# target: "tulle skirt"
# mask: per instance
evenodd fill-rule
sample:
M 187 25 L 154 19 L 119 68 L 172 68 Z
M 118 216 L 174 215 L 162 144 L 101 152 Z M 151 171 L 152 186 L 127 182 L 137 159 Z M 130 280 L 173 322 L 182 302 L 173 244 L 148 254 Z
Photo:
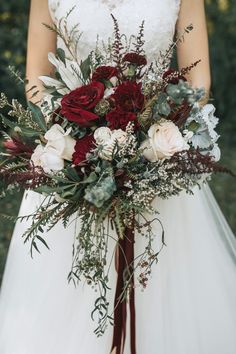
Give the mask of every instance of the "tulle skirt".
M 137 286 L 136 293 L 137 340 L 137 354 L 236 354 L 236 243 L 234 237 L 221 212 L 208 186 L 200 190 L 196 190 L 194 197 L 182 194 L 169 200 L 155 199 L 155 205 L 160 212 L 159 216 L 165 228 L 165 240 L 167 245 L 160 255 L 158 264 L 154 265 L 147 289 L 143 291 Z M 23 244 L 22 233 L 30 224 L 26 222 L 17 222 L 10 247 L 0 298 L 0 354 L 110 354 L 113 327 L 109 326 L 103 337 L 97 338 L 93 332 L 97 324 L 91 320 L 90 313 L 97 295 L 88 285 L 82 283 L 77 287 L 66 282 L 71 265 L 75 223 L 71 223 L 66 230 L 60 223 L 45 236 L 51 250 L 43 249 L 41 255 L 37 254 L 31 259 L 28 246 Z M 40 204 L 42 197 L 34 192 L 26 192 L 20 211 L 21 215 L 29 214 Z M 112 307 L 117 274 L 113 265 L 110 275 L 110 284 L 112 289 L 108 296 Z M 144 238 L 136 236 L 135 251 L 138 255 L 144 246 Z M 160 227 L 157 223 L 152 229 L 156 235 L 160 235 Z M 128 335 L 124 354 L 130 354 Z

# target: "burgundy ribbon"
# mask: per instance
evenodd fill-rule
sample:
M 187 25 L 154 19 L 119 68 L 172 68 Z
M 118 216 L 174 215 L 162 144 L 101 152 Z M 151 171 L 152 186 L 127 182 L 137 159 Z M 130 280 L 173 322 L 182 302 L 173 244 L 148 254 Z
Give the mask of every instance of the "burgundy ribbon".
M 134 274 L 133 276 L 134 258 L 134 219 L 131 227 L 125 227 L 124 237 L 119 239 L 117 247 L 117 273 L 118 273 L 116 290 L 114 304 L 114 322 L 113 339 L 111 352 L 116 348 L 115 354 L 124 354 L 124 349 L 126 337 L 127 304 L 126 298 L 122 300 L 125 283 L 124 277 L 126 273 L 130 281 L 129 299 L 130 321 L 130 334 L 131 338 L 130 342 L 131 348 L 131 354 L 136 354 L 136 336 L 135 303 Z

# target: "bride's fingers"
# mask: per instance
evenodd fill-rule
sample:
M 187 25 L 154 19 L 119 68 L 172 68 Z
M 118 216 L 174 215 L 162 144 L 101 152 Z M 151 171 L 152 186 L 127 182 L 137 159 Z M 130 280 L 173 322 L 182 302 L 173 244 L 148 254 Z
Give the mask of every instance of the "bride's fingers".
M 116 346 L 114 349 L 110 354 L 116 354 Z

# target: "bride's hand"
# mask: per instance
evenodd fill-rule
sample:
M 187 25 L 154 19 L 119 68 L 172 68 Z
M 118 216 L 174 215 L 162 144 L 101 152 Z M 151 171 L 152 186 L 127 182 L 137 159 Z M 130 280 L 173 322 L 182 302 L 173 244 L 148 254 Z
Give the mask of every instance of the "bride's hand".
M 206 91 L 206 93 L 199 102 L 200 106 L 202 107 L 206 105 L 208 103 L 210 94 L 209 95 L 209 91 Z

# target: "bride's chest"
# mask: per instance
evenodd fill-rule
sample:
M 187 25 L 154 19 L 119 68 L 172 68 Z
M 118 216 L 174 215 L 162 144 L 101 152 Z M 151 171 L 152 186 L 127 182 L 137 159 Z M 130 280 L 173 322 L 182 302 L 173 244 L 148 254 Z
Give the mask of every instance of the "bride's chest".
M 93 49 L 98 34 L 100 40 L 106 40 L 112 34 L 113 28 L 113 22 L 111 17 L 111 13 L 115 16 L 118 21 L 121 32 L 129 36 L 137 33 L 140 25 L 143 20 L 145 21 L 145 29 L 146 51 L 149 56 L 154 56 L 162 50 L 165 50 L 169 44 L 173 36 L 178 15 L 180 0 L 89 0 L 49 0 L 49 5 L 52 16 L 56 22 L 66 14 L 71 9 L 75 7 L 68 19 L 69 26 L 73 26 L 78 23 L 83 34 L 81 42 L 84 52 Z

